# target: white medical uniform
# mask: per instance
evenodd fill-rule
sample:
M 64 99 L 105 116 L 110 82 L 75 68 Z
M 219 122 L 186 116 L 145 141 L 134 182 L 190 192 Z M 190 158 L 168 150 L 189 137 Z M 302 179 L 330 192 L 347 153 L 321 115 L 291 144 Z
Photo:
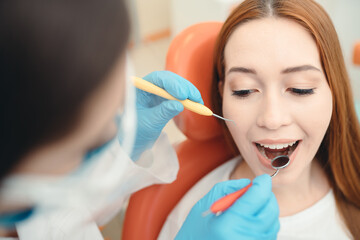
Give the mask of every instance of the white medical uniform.
M 112 144 L 105 155 L 97 162 L 96 169 L 102 172 L 110 166 L 112 170 L 117 168 L 118 174 L 111 178 L 111 184 L 100 194 L 106 194 L 110 197 L 111 203 L 108 207 L 108 214 L 95 223 L 94 221 L 88 221 L 92 213 L 96 212 L 98 206 L 87 206 L 85 202 L 83 207 L 58 209 L 45 214 L 41 214 L 21 223 L 16 226 L 19 237 L 22 240 L 102 240 L 103 238 L 97 226 L 105 224 L 114 217 L 131 194 L 141 189 L 153 184 L 169 183 L 175 180 L 178 172 L 179 166 L 176 153 L 170 144 L 165 134 L 162 134 L 156 142 L 151 150 L 148 150 L 142 154 L 138 161 L 134 162 L 124 153 L 117 141 Z
M 348 232 L 339 217 L 333 193 L 331 190 L 326 196 L 321 199 L 312 206 L 294 215 L 280 218 L 280 230 L 277 239 L 280 240 L 341 240 L 351 239 L 347 233 Z M 174 239 L 190 211 L 197 201 L 207 194 L 216 183 L 223 181 L 230 180 L 230 176 L 236 165 L 241 160 L 240 157 L 236 157 L 220 166 L 208 174 L 192 187 L 173 210 L 168 217 L 157 240 L 163 240 Z

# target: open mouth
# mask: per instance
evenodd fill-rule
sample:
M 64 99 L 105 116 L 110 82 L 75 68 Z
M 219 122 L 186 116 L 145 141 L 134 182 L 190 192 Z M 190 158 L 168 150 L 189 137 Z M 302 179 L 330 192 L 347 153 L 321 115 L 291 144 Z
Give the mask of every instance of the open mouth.
M 289 157 L 290 157 L 297 147 L 300 141 L 301 140 L 298 140 L 293 142 L 284 144 L 263 144 L 255 143 L 255 144 L 259 151 L 266 159 L 270 161 L 276 157 L 282 155 L 286 155 Z

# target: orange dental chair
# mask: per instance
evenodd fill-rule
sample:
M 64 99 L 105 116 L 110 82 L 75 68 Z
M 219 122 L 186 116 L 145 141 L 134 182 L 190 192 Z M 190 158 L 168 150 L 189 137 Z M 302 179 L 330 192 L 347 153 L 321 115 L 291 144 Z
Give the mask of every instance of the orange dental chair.
M 187 139 L 175 147 L 180 165 L 180 169 L 176 181 L 170 184 L 156 185 L 151 186 L 136 193 L 131 196 L 125 217 L 122 238 L 124 240 L 153 240 L 157 238 L 166 219 L 169 214 L 187 191 L 199 180 L 208 173 L 232 157 L 232 155 L 225 143 L 220 126 L 214 117 L 201 116 L 187 110 L 185 110 L 175 118 L 175 122 L 179 129 L 186 135 Z M 217 36 L 223 23 L 217 22 L 208 22 L 195 25 L 188 28 L 175 37 L 170 46 L 167 54 L 166 69 L 176 73 L 193 83 L 198 88 L 201 93 L 206 106 L 211 107 L 210 99 L 210 95 L 212 76 L 213 50 Z

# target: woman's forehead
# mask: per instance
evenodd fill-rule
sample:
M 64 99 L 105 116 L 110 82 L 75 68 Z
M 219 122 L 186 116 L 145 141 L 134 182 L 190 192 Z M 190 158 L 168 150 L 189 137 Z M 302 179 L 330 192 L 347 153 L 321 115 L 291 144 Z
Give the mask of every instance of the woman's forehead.
M 316 43 L 308 31 L 299 24 L 294 21 L 283 18 L 278 18 L 270 17 L 251 21 L 240 25 L 234 31 L 229 38 L 224 51 L 226 69 L 230 68 L 234 65 L 245 65 L 249 67 L 260 66 L 258 67 L 271 65 L 275 68 L 278 67 L 285 68 L 289 66 L 294 66 L 306 64 L 314 65 L 319 68 L 321 68 L 320 58 Z

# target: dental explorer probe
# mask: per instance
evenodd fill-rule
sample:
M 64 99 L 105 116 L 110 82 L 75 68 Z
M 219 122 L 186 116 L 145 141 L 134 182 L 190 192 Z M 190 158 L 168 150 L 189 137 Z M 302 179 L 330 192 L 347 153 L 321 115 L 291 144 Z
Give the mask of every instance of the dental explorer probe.
M 137 77 L 132 77 L 133 83 L 135 87 L 144 91 L 151 93 L 169 100 L 175 100 L 180 102 L 184 107 L 185 108 L 193 112 L 206 116 L 213 116 L 219 118 L 223 120 L 228 121 L 235 123 L 233 120 L 227 119 L 213 113 L 209 108 L 202 104 L 192 101 L 188 99 L 182 100 L 180 100 L 176 98 L 171 95 L 165 90 L 141 78 Z
M 252 182 L 245 187 L 237 191 L 227 195 L 214 202 L 211 206 L 210 209 L 202 213 L 203 217 L 204 217 L 211 213 L 215 214 L 217 216 L 219 215 L 226 210 L 238 199 L 247 192 L 248 189 L 252 186 Z M 271 175 L 271 178 L 277 175 L 280 169 L 287 167 L 289 165 L 290 161 L 289 157 L 286 155 L 280 155 L 271 160 L 271 166 L 277 171 Z

